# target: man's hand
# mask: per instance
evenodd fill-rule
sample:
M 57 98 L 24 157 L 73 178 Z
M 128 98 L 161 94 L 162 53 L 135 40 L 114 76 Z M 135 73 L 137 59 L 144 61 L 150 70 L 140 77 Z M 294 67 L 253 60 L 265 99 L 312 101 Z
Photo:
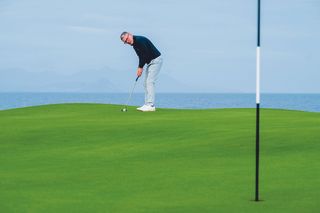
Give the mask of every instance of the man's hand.
M 144 68 L 138 68 L 137 71 L 137 76 L 140 77 L 142 75 L 143 69 Z

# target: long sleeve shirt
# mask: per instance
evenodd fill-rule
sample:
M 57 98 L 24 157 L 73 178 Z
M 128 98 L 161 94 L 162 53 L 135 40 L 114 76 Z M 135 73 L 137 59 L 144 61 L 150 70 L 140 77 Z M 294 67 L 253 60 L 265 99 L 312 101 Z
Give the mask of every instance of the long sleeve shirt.
M 139 63 L 138 67 L 142 69 L 145 64 L 149 64 L 151 61 L 152 60 L 160 56 L 161 54 L 159 51 L 153 44 L 149 39 L 143 36 L 133 36 L 133 45 L 132 45 L 135 51 L 139 58 Z

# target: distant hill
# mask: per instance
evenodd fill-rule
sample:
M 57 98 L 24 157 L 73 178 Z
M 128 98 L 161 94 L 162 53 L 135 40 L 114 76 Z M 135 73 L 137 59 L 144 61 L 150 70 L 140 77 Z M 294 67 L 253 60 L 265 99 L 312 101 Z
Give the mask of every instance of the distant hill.
M 0 70 L 0 92 L 80 92 L 108 92 L 112 93 L 117 92 L 128 92 L 132 86 L 136 75 L 135 71 L 130 72 L 128 71 L 115 70 L 108 67 L 104 67 L 100 69 L 83 70 L 73 74 L 65 75 L 54 72 L 47 71 L 41 72 L 31 72 L 27 70 L 17 68 L 13 69 Z M 197 92 L 197 88 L 180 82 L 169 75 L 161 72 L 157 86 L 157 92 Z M 142 76 L 136 88 L 136 92 L 143 92 L 143 86 L 144 76 Z

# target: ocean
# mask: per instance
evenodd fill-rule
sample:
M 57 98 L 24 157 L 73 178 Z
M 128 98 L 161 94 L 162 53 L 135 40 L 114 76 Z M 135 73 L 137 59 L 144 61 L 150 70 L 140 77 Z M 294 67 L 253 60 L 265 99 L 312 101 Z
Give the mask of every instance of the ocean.
M 0 95 L 0 110 L 42 105 L 64 103 L 91 103 L 114 104 L 124 105 L 129 95 L 126 93 L 11 93 L 6 93 L 2 92 Z M 255 108 L 255 94 L 232 94 L 228 93 L 224 94 L 206 93 L 159 93 L 156 97 L 156 107 L 163 108 L 194 109 L 221 108 Z M 270 108 L 309 111 L 312 112 L 320 112 L 320 94 L 261 94 L 261 108 Z M 138 106 L 143 104 L 144 100 L 144 93 L 134 93 L 129 104 L 130 105 Z

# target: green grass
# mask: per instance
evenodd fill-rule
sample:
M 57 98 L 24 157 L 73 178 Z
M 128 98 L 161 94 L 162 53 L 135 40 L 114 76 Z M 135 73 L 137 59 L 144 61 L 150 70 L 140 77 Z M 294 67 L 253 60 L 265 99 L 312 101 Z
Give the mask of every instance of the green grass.
M 140 113 L 131 108 L 126 113 L 120 112 L 121 106 L 92 104 L 60 104 L 0 111 L 0 212 L 6 213 L 15 212 L 88 212 L 133 213 L 137 212 L 158 213 L 253 212 L 306 213 L 319 211 L 320 183 L 320 113 L 265 109 L 261 109 L 261 196 L 262 202 L 253 202 L 254 197 L 255 139 L 255 109 L 226 109 L 192 110 L 159 109 L 156 113 Z

